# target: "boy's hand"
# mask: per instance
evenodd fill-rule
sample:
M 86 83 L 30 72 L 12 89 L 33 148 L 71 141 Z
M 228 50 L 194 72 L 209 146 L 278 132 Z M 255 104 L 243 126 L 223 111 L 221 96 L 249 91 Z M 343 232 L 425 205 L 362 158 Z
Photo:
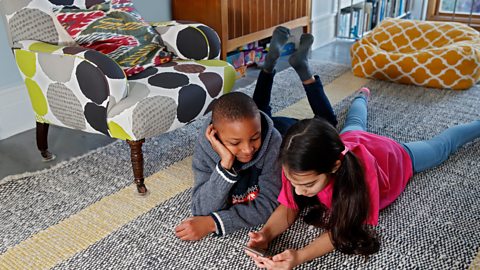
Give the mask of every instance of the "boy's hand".
M 261 268 L 265 268 L 271 270 L 289 270 L 293 268 L 301 263 L 299 259 L 298 251 L 290 249 L 276 255 L 271 258 L 267 258 L 261 257 L 251 253 L 248 255 L 254 260 L 256 265 Z
M 216 228 L 215 222 L 211 216 L 193 216 L 195 217 L 190 217 L 180 223 L 175 229 L 175 234 L 179 239 L 189 241 L 195 241 L 201 239 L 210 233 L 215 232 Z
M 212 124 L 210 124 L 207 128 L 205 134 L 205 135 L 207 139 L 210 143 L 215 152 L 220 156 L 221 161 L 221 165 L 224 169 L 229 170 L 232 168 L 235 158 L 235 157 L 224 145 L 218 138 L 216 135 L 217 131 L 214 129 Z

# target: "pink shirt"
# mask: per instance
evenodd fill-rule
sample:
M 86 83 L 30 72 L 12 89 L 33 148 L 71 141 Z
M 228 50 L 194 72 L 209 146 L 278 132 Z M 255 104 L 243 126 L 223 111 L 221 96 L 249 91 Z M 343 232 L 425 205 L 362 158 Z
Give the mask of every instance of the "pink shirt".
M 410 157 L 404 148 L 398 143 L 392 139 L 363 131 L 355 131 L 346 132 L 340 135 L 343 142 L 359 159 L 364 168 L 366 181 L 370 194 L 370 212 L 368 217 L 366 223 L 377 226 L 378 222 L 379 211 L 393 202 L 403 191 L 406 185 L 413 174 L 412 163 Z M 282 171 L 282 188 L 277 201 L 290 208 L 297 208 L 292 195 L 291 186 L 288 180 Z M 317 195 L 319 199 L 326 207 L 330 208 L 332 203 L 333 183 L 335 179 L 332 178 L 324 189 L 321 190 Z

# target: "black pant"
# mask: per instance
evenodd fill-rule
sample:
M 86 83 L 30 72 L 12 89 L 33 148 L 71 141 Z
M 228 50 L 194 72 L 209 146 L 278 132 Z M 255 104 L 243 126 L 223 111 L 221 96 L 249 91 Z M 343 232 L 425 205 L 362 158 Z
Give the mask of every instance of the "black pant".
M 269 73 L 265 72 L 262 70 L 259 75 L 254 92 L 253 98 L 258 108 L 272 118 L 275 127 L 283 136 L 289 128 L 299 120 L 297 119 L 286 117 L 272 117 L 270 104 L 271 94 L 275 72 Z M 311 108 L 315 116 L 323 118 L 335 127 L 338 123 L 332 107 L 324 91 L 324 89 L 319 76 L 315 75 L 315 82 L 307 85 L 303 85 Z

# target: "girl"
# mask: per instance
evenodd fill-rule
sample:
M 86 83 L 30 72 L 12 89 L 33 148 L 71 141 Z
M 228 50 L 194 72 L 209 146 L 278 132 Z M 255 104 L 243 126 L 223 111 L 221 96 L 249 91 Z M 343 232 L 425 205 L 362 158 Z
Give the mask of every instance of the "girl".
M 316 239 L 304 248 L 297 250 L 289 249 L 270 258 L 258 256 L 249 251 L 245 251 L 255 262 L 258 267 L 270 269 L 291 269 L 296 266 L 337 249 L 348 254 L 371 255 L 379 250 L 379 241 L 369 225 L 377 225 L 380 210 L 392 203 L 401 193 L 414 172 L 420 172 L 440 164 L 465 143 L 480 137 L 480 120 L 452 127 L 429 140 L 402 144 L 385 137 L 366 132 L 368 89 L 362 88 L 354 99 L 347 115 L 344 129 L 338 134 L 335 128 L 322 119 L 309 119 L 300 121 L 289 129 L 283 140 L 279 157 L 282 167 L 282 189 L 278 199 L 281 203 L 260 231 L 249 233 L 250 239 L 247 246 L 265 249 L 273 239 L 288 229 L 303 208 L 309 206 L 310 210 L 303 219 L 308 223 L 323 228 L 324 232 Z

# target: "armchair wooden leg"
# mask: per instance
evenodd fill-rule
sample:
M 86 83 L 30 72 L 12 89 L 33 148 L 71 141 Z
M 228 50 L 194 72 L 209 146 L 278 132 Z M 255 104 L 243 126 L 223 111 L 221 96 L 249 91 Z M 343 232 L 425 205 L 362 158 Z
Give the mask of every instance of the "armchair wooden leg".
M 138 191 L 140 195 L 146 195 L 147 191 L 147 189 L 144 183 L 143 168 L 143 157 L 142 146 L 145 141 L 144 139 L 140 140 L 134 141 L 127 140 L 128 145 L 129 144 L 131 151 L 131 159 L 134 177 L 137 188 Z
M 37 147 L 39 150 L 43 159 L 43 161 L 51 161 L 55 159 L 55 155 L 48 151 L 48 134 L 49 124 L 44 123 L 36 122 L 36 139 Z

